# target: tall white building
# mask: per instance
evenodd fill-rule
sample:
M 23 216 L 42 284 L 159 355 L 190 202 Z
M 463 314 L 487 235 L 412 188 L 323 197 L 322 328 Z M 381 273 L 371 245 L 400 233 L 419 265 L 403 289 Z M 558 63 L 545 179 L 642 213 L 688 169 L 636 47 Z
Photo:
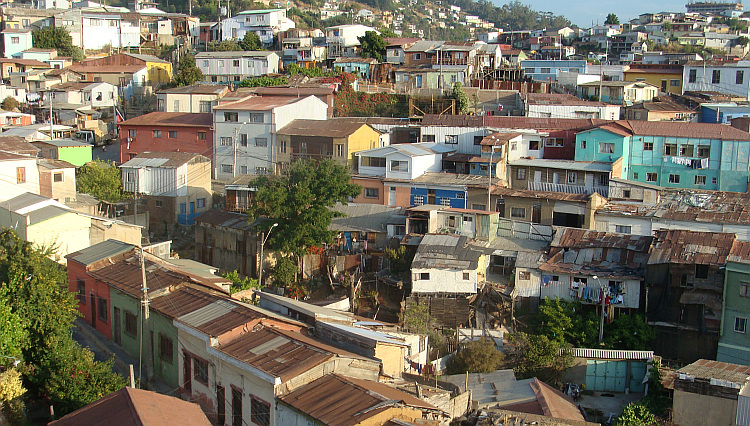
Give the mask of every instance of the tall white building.
M 357 37 L 363 37 L 367 31 L 376 31 L 375 28 L 358 24 L 352 25 L 339 25 L 326 28 L 326 42 L 328 46 L 328 58 L 336 58 L 341 56 L 350 57 L 354 57 L 358 56 L 360 43 Z
M 241 12 L 234 16 L 226 19 L 221 22 L 221 40 L 242 39 L 247 31 L 252 31 L 256 33 L 264 45 L 271 45 L 275 34 L 295 28 L 295 22 L 286 17 L 286 10 L 282 9 L 266 9 L 264 10 L 249 10 Z
M 321 126 L 326 126 L 327 104 L 315 96 L 299 97 L 268 96 L 266 97 L 252 97 L 214 107 L 214 145 L 215 177 L 220 180 L 229 179 L 239 174 L 263 174 L 276 172 L 278 153 L 285 153 L 290 147 L 277 144 L 276 131 L 295 119 L 304 119 L 321 120 Z
M 691 61 L 686 63 L 683 68 L 683 92 L 690 91 L 712 91 L 739 97 L 750 100 L 750 61 L 741 60 L 734 62 L 729 61 L 725 62 L 707 61 Z

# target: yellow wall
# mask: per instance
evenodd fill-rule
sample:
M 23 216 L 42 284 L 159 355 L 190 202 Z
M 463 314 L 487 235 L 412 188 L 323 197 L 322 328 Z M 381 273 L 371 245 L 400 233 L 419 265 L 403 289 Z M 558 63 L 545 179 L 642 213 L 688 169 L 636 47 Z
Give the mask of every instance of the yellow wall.
M 404 371 L 404 361 L 405 351 L 404 347 L 396 345 L 392 345 L 381 343 L 377 343 L 374 356 L 382 362 L 383 366 L 383 370 L 386 374 L 397 377 Z
M 634 73 L 629 73 L 628 71 L 624 71 L 624 77 L 625 81 L 636 81 L 636 79 L 645 79 L 646 82 L 655 86 L 661 90 L 662 84 L 662 80 L 667 80 L 667 93 L 682 94 L 682 73 L 646 73 L 642 72 Z M 679 80 L 679 86 L 670 86 L 670 80 Z
M 166 63 L 146 62 L 147 69 L 148 79 L 151 84 L 165 84 L 170 82 L 172 78 L 172 63 Z
M 347 153 L 348 163 L 350 167 L 355 167 L 356 163 L 355 162 L 354 153 L 370 149 L 379 147 L 379 141 L 380 133 L 368 125 L 364 125 L 349 136 L 348 141 Z
M 370 417 L 356 424 L 355 426 L 376 426 L 383 425 L 391 419 L 395 418 L 409 422 L 414 422 L 422 418 L 422 414 L 420 410 L 408 407 L 392 407 L 388 409 Z
M 46 247 L 53 246 L 58 249 L 54 256 L 56 260 L 60 260 L 65 261 L 64 256 L 68 254 L 90 246 L 90 239 L 89 237 L 91 222 L 90 218 L 78 215 L 74 213 L 66 213 L 29 226 L 28 225 L 26 233 L 26 240 L 30 241 L 37 245 Z

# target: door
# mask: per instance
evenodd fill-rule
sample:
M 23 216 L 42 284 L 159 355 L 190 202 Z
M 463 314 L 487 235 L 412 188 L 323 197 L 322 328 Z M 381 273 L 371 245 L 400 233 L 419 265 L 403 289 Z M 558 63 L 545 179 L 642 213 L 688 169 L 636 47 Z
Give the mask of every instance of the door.
M 588 172 L 585 176 L 585 187 L 590 188 L 592 188 L 594 185 L 594 178 L 593 174 L 589 173 Z
M 553 175 L 553 182 L 554 184 L 558 184 L 560 183 L 559 181 L 560 173 L 558 172 L 554 172 Z
M 225 388 L 220 385 L 216 385 L 217 403 L 217 423 L 222 426 L 225 425 L 226 415 L 225 411 L 226 407 L 225 394 Z
M 396 190 L 396 188 L 394 187 L 390 187 L 388 195 L 388 205 L 391 206 L 395 206 Z
M 192 392 L 192 381 L 191 383 L 192 375 L 192 368 L 191 358 L 189 354 L 183 352 L 183 387 L 190 395 Z
M 192 216 L 195 212 L 195 202 L 190 202 L 190 215 Z
M 114 306 L 113 311 L 113 326 L 114 340 L 117 345 L 121 344 L 121 336 L 120 313 L 120 309 Z
M 541 203 L 534 203 L 532 207 L 532 217 L 531 219 L 532 223 L 541 223 Z
M 661 80 L 661 91 L 663 92 L 667 92 L 667 80 Z
M 90 296 L 91 316 L 91 323 L 92 327 L 96 327 L 96 301 L 94 293 L 91 293 Z
M 542 178 L 542 172 L 540 171 L 535 171 L 534 174 L 534 182 L 541 182 Z

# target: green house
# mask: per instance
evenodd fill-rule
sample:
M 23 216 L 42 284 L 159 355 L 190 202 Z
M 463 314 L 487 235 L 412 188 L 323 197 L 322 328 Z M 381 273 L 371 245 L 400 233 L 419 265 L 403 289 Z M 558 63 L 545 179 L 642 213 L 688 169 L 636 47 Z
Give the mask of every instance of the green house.
M 750 331 L 748 325 L 748 319 L 750 319 L 750 243 L 746 242 L 735 241 L 727 259 L 723 297 L 723 306 L 721 326 L 716 361 L 745 365 L 750 365 Z
M 72 139 L 56 139 L 50 140 L 32 142 L 33 145 L 40 149 L 40 157 L 45 158 L 56 159 L 66 161 L 78 167 L 92 161 L 92 155 L 93 145 L 80 141 Z

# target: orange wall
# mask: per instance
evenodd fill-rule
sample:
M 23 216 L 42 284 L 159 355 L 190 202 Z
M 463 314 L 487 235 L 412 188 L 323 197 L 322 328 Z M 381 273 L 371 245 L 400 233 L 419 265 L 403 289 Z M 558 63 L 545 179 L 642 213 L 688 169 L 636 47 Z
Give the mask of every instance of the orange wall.
M 354 200 L 355 203 L 369 204 L 374 204 L 383 205 L 385 198 L 383 182 L 379 179 L 358 178 L 354 177 L 350 181 L 363 187 L 360 195 L 356 198 Z M 378 198 L 365 198 L 364 194 L 366 188 L 378 188 Z

